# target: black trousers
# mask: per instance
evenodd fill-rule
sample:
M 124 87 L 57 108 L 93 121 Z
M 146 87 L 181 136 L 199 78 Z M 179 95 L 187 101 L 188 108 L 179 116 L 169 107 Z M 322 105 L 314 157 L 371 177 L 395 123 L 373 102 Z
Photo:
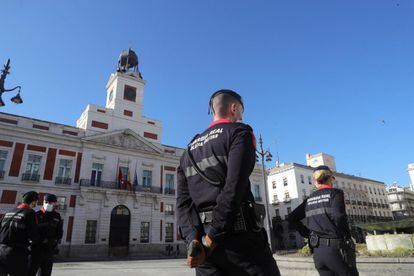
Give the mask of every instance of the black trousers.
M 214 250 L 203 265 L 196 268 L 196 276 L 246 276 L 250 275 L 261 276 L 279 276 L 280 273 L 267 241 L 267 237 L 264 231 L 259 233 L 249 232 L 230 234 L 221 241 Z
M 40 269 L 40 276 L 50 276 L 52 272 L 53 262 L 53 250 L 37 249 L 32 250 L 29 265 L 29 271 L 28 276 L 36 276 L 39 269 Z
M 313 256 L 315 267 L 318 271 L 320 276 L 355 276 L 359 275 L 355 264 L 351 267 L 346 263 L 342 254 L 339 247 L 335 246 L 326 246 L 320 245 L 313 249 Z
M 0 244 L 0 276 L 10 275 L 11 276 L 26 276 L 28 267 L 28 253 L 26 248 L 22 247 L 11 247 L 6 245 Z

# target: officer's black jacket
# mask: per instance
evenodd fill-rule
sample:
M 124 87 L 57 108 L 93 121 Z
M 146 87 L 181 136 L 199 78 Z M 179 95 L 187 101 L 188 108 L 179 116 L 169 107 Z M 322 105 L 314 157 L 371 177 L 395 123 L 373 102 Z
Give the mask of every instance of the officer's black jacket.
M 0 244 L 3 244 L 11 246 L 26 247 L 29 245 L 29 240 L 34 240 L 36 236 L 36 229 L 35 212 L 30 208 L 26 205 L 21 204 L 18 207 L 11 211 L 6 213 L 1 220 L 0 237 Z
M 314 232 L 319 236 L 325 238 L 350 238 L 350 234 L 345 207 L 343 191 L 335 188 L 324 188 L 314 192 L 299 206 L 289 215 L 288 220 L 291 226 L 293 226 L 303 237 L 309 237 L 310 232 Z
M 41 248 L 47 250 L 53 250 L 57 246 L 58 242 L 62 238 L 63 234 L 63 223 L 61 217 L 59 213 L 55 211 L 50 212 L 46 212 L 42 209 L 36 212 L 37 230 L 37 242 L 33 244 L 32 248 Z
M 241 201 L 254 201 L 250 188 L 249 177 L 255 166 L 255 139 L 251 128 L 247 124 L 216 121 L 204 132 L 193 139 L 188 148 L 181 158 L 178 170 L 177 209 L 178 223 L 182 234 L 187 241 L 200 238 L 203 231 L 196 212 L 213 210 L 213 220 L 211 229 L 208 234 L 211 238 L 216 238 L 231 230 L 236 215 L 240 210 Z M 188 152 L 189 150 L 197 166 L 203 171 L 208 178 L 222 183 L 221 185 L 215 186 L 209 183 L 197 174 L 189 159 Z

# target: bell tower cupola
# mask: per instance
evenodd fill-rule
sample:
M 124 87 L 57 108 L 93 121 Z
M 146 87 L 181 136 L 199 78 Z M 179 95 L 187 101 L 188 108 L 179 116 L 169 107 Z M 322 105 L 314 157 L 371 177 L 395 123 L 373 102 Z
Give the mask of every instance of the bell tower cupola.
M 114 110 L 114 113 L 122 116 L 128 114 L 139 117 L 141 116 L 143 107 L 143 98 L 145 82 L 139 69 L 138 65 L 139 63 L 137 54 L 131 49 L 122 52 L 119 57 L 116 72 L 111 75 L 106 86 L 107 92 L 106 108 Z

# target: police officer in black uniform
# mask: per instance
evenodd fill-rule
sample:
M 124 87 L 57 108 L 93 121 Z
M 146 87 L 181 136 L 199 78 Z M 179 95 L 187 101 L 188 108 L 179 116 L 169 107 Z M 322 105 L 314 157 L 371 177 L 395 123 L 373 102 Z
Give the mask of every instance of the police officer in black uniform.
M 187 262 L 190 267 L 195 268 L 197 276 L 216 275 L 230 276 L 259 275 L 280 275 L 278 268 L 270 250 L 266 233 L 259 224 L 254 209 L 254 202 L 249 177 L 253 170 L 256 162 L 255 147 L 255 140 L 251 126 L 241 123 L 244 107 L 241 96 L 232 90 L 219 90 L 212 95 L 209 108 L 214 116 L 214 120 L 204 132 L 194 137 L 181 159 L 178 171 L 178 187 L 177 206 L 178 222 L 181 234 L 186 241 L 189 249 Z
M 55 211 L 57 202 L 57 197 L 53 194 L 46 194 L 44 198 L 44 203 L 42 208 L 36 212 L 37 228 L 37 233 L 38 237 L 37 242 L 33 243 L 31 247 L 31 260 L 29 268 L 29 276 L 35 276 L 40 268 L 40 276 L 50 276 L 52 271 L 53 263 L 53 256 L 57 249 L 58 244 L 62 237 L 63 233 L 63 223 L 60 214 Z
M 33 191 L 23 194 L 23 203 L 19 204 L 14 210 L 5 214 L 1 220 L 0 233 L 0 275 L 22 276 L 26 276 L 28 271 L 28 248 L 30 241 L 35 240 L 35 227 L 36 229 L 35 213 L 33 209 L 36 205 L 39 197 L 37 193 Z
M 308 198 L 289 215 L 288 221 L 301 235 L 309 239 L 309 245 L 313 253 L 314 262 L 319 274 L 324 276 L 333 275 L 359 275 L 356 266 L 355 247 L 353 242 L 348 224 L 344 200 L 344 194 L 342 190 L 333 188 L 335 178 L 329 167 L 324 166 L 315 167 L 313 176 L 317 190 L 311 194 Z

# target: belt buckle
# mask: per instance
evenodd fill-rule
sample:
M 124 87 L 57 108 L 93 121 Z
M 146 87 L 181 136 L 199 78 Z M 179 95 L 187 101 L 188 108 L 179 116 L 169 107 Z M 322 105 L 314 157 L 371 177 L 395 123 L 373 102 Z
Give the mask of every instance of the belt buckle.
M 203 211 L 200 215 L 201 221 L 203 223 L 205 223 L 206 217 L 205 211 L 204 213 Z

